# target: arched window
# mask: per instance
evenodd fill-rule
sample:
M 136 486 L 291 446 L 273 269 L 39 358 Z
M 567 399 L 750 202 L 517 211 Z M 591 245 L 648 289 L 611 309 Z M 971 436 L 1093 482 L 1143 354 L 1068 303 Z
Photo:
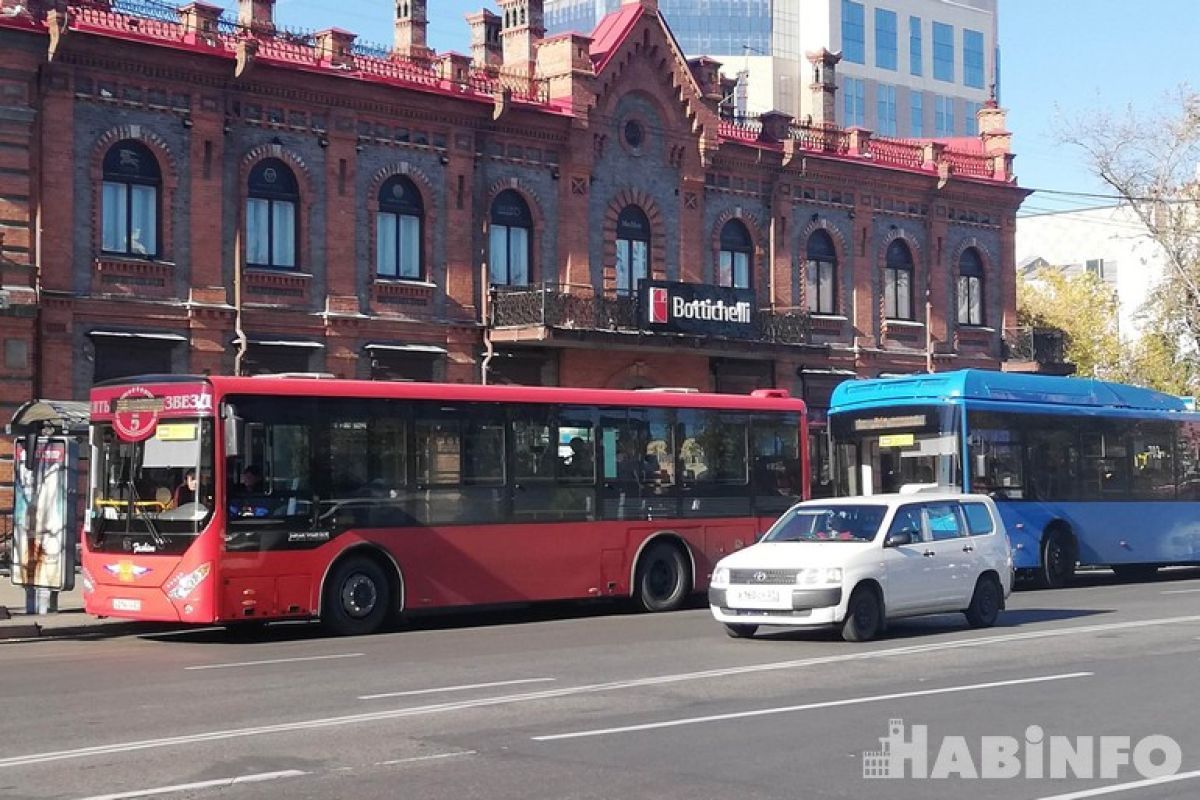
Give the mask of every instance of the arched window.
M 958 307 L 958 322 L 963 325 L 982 326 L 985 320 L 984 309 L 984 272 L 982 260 L 975 248 L 968 248 L 960 255 L 957 293 Z
M 884 284 L 884 306 L 885 316 L 890 319 L 913 320 L 912 304 L 913 262 L 910 248 L 901 240 L 897 239 L 890 244 L 886 254 L 886 262 Z
M 638 206 L 629 205 L 622 210 L 618 218 L 616 230 L 616 271 L 617 293 L 622 294 L 630 294 L 638 288 L 638 281 L 649 278 L 650 223 L 646 215 Z
M 750 288 L 752 270 L 753 244 L 749 231 L 743 223 L 738 220 L 729 220 L 722 228 L 720 238 L 720 249 L 718 263 L 718 284 L 722 286 L 741 288 Z
M 299 189 L 294 173 L 282 160 L 269 158 L 257 163 L 249 174 L 246 214 L 246 259 L 249 266 L 290 269 L 297 267 L 297 210 L 299 203 Z
M 414 183 L 406 177 L 398 175 L 384 181 L 378 196 L 379 209 L 376 216 L 377 243 L 377 276 L 388 278 L 422 279 L 422 236 L 423 206 L 422 199 Z
M 806 250 L 807 305 L 809 312 L 820 314 L 835 314 L 837 297 L 836 286 L 836 251 L 830 235 L 825 230 L 817 230 L 808 239 Z
M 101 206 L 102 228 L 101 247 L 104 252 L 139 257 L 154 257 L 158 255 L 159 201 L 162 181 L 160 168 L 156 159 L 147 146 L 135 140 L 123 140 L 110 147 L 103 160 L 103 177 Z
M 489 267 L 491 284 L 521 286 L 530 284 L 530 241 L 532 237 L 532 218 L 528 206 L 520 195 L 512 190 L 504 190 L 494 199 L 491 210 L 489 244 Z

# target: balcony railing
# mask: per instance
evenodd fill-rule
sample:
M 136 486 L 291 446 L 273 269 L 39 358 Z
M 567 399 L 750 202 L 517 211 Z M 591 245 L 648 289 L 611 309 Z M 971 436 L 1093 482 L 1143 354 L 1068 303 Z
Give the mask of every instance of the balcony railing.
M 491 295 L 489 325 L 497 329 L 539 326 L 564 330 L 630 332 L 652 332 L 639 326 L 637 297 L 630 295 L 607 296 L 586 285 L 545 284 L 538 286 L 516 287 L 493 287 Z M 747 340 L 771 344 L 794 345 L 808 344 L 811 340 L 810 316 L 800 309 L 762 309 L 755 312 L 753 330 L 750 336 L 712 337 Z
M 1003 355 L 1005 361 L 1029 361 L 1041 364 L 1067 364 L 1065 333 L 1059 329 L 1026 327 L 1022 328 L 1005 330 L 1003 336 Z

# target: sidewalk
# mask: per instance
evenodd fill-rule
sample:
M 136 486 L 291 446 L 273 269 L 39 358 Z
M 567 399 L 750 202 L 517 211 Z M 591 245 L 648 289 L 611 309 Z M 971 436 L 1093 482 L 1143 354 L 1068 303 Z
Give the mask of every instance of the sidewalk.
M 156 624 L 135 622 L 116 618 L 99 619 L 85 613 L 77 575 L 76 588 L 69 592 L 59 592 L 58 597 L 58 612 L 39 615 L 26 615 L 26 600 L 25 587 L 13 585 L 7 570 L 0 575 L 0 607 L 7 608 L 10 619 L 0 619 L 0 642 L 43 637 L 76 637 L 99 634 L 113 636 L 157 628 Z

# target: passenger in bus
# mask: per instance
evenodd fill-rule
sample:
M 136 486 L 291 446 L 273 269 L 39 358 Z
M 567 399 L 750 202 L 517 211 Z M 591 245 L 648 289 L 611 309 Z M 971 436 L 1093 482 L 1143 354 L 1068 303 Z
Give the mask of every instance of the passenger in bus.
M 178 508 L 186 504 L 196 502 L 197 490 L 197 478 L 195 469 L 188 469 L 185 473 L 183 482 L 175 489 L 172 501 L 172 508 Z
M 567 477 L 591 478 L 594 473 L 594 461 L 591 448 L 580 436 L 572 437 L 568 444 L 572 454 L 563 460 L 561 474 Z

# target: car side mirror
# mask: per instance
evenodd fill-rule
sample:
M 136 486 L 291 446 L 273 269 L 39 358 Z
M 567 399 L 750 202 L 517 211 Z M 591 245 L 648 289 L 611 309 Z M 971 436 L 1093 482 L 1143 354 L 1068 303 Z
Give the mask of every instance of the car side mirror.
M 909 531 L 901 531 L 895 533 L 889 534 L 884 541 L 884 548 L 890 548 L 913 544 L 913 533 Z

